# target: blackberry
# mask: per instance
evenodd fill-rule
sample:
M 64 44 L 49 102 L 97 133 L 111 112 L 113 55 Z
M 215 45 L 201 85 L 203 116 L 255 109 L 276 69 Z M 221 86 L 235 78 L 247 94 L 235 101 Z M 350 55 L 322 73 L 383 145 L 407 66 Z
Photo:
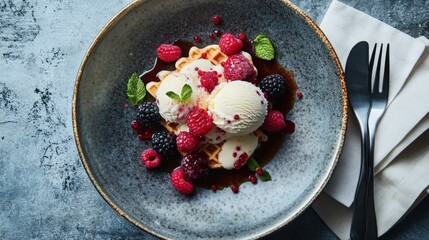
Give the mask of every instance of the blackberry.
M 138 108 L 137 121 L 143 125 L 147 127 L 151 127 L 155 126 L 159 123 L 161 119 L 161 115 L 159 113 L 159 109 L 155 102 L 143 102 Z
M 154 133 L 152 136 L 152 147 L 163 157 L 167 157 L 167 158 L 174 155 L 179 151 L 177 151 L 176 142 L 176 136 L 166 131 L 162 131 L 160 132 Z
M 285 80 L 284 79 L 281 75 L 277 74 L 271 74 L 263 79 L 260 84 L 260 87 L 262 91 L 268 95 L 268 98 L 273 99 L 277 99 L 281 97 L 285 94 L 286 90 Z
M 192 152 L 184 156 L 181 162 L 181 167 L 192 179 L 196 179 L 204 177 L 208 175 L 209 171 L 208 162 L 204 154 Z

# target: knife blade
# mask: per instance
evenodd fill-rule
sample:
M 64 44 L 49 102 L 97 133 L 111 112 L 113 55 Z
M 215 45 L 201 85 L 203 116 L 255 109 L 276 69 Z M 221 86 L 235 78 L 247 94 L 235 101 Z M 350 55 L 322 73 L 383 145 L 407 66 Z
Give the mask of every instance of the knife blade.
M 369 46 L 367 41 L 363 41 L 356 44 L 351 50 L 347 59 L 345 71 L 345 76 L 349 99 L 350 104 L 354 111 L 359 110 L 361 106 L 356 105 L 366 104 L 370 105 L 370 93 L 371 85 L 369 73 Z

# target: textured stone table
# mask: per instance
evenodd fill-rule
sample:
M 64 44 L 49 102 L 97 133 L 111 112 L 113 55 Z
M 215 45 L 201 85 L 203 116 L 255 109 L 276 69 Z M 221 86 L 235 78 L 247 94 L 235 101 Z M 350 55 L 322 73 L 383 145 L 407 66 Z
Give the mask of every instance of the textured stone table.
M 71 119 L 71 102 L 74 82 L 81 60 L 93 39 L 105 23 L 116 13 L 130 2 L 130 0 L 116 0 L 112 1 L 96 0 L 0 0 L 0 239 L 155 239 L 127 222 L 108 206 L 95 189 L 87 176 L 78 156 L 73 137 Z M 345 0 L 344 2 L 374 16 L 415 37 L 423 35 L 429 38 L 429 0 L 401 1 L 387 0 L 371 1 Z M 325 226 L 311 208 L 290 225 L 268 239 L 336 239 L 335 235 Z M 382 239 L 426 239 L 429 234 L 429 199 L 427 198 L 398 225 Z M 294 1 L 319 24 L 331 0 L 314 1 L 310 0 Z

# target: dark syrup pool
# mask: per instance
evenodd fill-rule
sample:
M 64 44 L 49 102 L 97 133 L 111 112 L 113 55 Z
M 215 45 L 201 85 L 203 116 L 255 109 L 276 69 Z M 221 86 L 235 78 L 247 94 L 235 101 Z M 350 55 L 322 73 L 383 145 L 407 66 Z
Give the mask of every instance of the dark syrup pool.
M 276 61 L 269 61 L 257 58 L 253 53 L 253 45 L 248 41 L 244 41 L 243 50 L 251 54 L 253 62 L 258 71 L 258 82 L 268 75 L 275 73 L 279 74 L 285 79 L 286 89 L 286 93 L 281 101 L 271 102 L 273 108 L 282 112 L 286 115 L 293 107 L 296 97 L 297 85 L 294 78 L 294 74 L 286 69 Z M 208 178 L 202 179 L 194 180 L 194 185 L 210 189 L 215 185 L 217 189 L 221 189 L 234 185 L 238 186 L 245 182 L 249 181 L 249 175 L 255 174 L 245 166 L 238 170 L 215 169 L 211 169 Z M 258 162 L 261 167 L 265 166 L 274 157 L 276 153 L 282 146 L 284 137 L 282 134 L 268 134 L 268 141 L 261 143 L 259 148 L 253 153 L 253 158 Z M 155 75 L 162 70 L 175 70 L 174 63 L 168 63 L 161 61 L 157 58 L 152 69 L 143 73 L 139 78 L 146 84 L 152 81 L 160 81 Z M 160 170 L 170 173 L 180 165 L 181 155 L 161 162 Z M 186 57 L 193 44 L 187 41 L 177 40 L 174 44 L 182 48 L 182 57 Z

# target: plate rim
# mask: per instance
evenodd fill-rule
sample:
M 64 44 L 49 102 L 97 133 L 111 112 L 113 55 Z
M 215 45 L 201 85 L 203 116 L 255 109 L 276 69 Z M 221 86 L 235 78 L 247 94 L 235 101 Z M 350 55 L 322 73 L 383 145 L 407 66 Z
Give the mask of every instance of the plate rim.
M 103 189 L 96 179 L 95 175 L 84 152 L 79 133 L 78 124 L 78 118 L 77 114 L 79 106 L 77 104 L 79 97 L 79 88 L 83 73 L 94 50 L 103 39 L 110 29 L 128 13 L 148 0 L 135 0 L 125 6 L 108 21 L 97 34 L 85 54 L 78 71 L 73 90 L 72 107 L 72 122 L 75 141 L 80 158 L 86 172 L 92 183 L 102 197 L 118 214 L 137 227 L 154 236 L 164 239 L 173 239 L 153 230 L 135 219 L 129 215 L 116 204 Z M 272 226 L 269 230 L 255 234 L 247 239 L 257 239 L 261 237 L 266 236 L 278 230 L 286 225 L 296 218 L 314 202 L 323 190 L 330 179 L 335 169 L 343 149 L 348 119 L 348 99 L 344 73 L 341 63 L 331 43 L 315 21 L 311 18 L 303 11 L 291 2 L 287 0 L 277 0 L 286 5 L 300 17 L 311 27 L 327 49 L 337 69 L 336 74 L 339 78 L 341 90 L 342 110 L 342 116 L 340 130 L 337 143 L 331 163 L 330 170 L 325 174 L 324 181 L 320 183 L 318 188 L 310 199 L 304 204 L 302 208 L 297 211 L 288 219 Z

